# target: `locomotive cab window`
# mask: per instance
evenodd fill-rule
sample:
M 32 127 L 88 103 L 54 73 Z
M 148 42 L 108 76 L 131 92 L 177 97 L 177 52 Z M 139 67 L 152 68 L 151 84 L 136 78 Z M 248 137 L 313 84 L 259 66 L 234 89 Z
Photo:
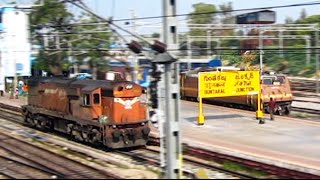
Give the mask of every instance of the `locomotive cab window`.
M 90 99 L 91 101 L 90 94 L 84 94 L 82 97 L 82 104 L 85 106 L 90 106 L 91 104 L 91 103 Z
M 99 105 L 100 103 L 100 94 L 94 94 L 93 98 L 94 100 L 94 104 Z
M 281 83 L 279 84 L 285 84 L 286 82 L 285 77 L 279 76 L 278 78 L 277 76 L 277 80 Z
M 267 85 L 271 85 L 272 83 L 272 79 L 270 78 L 264 78 L 263 80 L 263 84 Z

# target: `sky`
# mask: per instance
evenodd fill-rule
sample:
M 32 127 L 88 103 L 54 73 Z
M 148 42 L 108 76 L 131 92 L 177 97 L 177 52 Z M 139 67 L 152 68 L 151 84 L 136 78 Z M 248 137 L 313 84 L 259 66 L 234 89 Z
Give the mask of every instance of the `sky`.
M 113 16 L 113 19 L 124 19 L 131 18 L 132 11 L 133 9 L 137 17 L 162 16 L 162 0 L 84 0 L 95 12 L 104 17 L 108 17 Z M 217 6 L 224 3 L 233 2 L 233 9 L 244 9 L 253 8 L 274 6 L 296 4 L 305 3 L 320 2 L 320 0 L 254 0 L 177 0 L 177 14 L 184 14 L 189 13 L 193 11 L 192 5 L 199 2 L 214 4 Z M 284 23 L 286 17 L 291 17 L 295 20 L 298 19 L 303 8 L 306 10 L 308 16 L 311 15 L 320 14 L 320 5 L 315 5 L 311 6 L 305 6 L 275 9 L 277 13 L 277 23 Z M 144 20 L 137 22 L 140 23 L 161 22 L 161 19 L 156 19 L 152 20 Z
M 162 15 L 162 0 L 85 0 L 92 8 L 101 15 L 106 17 L 114 15 L 114 19 L 130 18 L 130 10 L 135 10 L 136 14 L 140 17 L 155 16 Z M 200 2 L 213 4 L 218 5 L 232 1 L 234 9 L 243 9 L 252 8 L 273 6 L 294 4 L 314 2 L 320 2 L 315 0 L 177 0 L 177 14 L 183 14 L 188 13 L 192 11 L 192 5 Z M 288 16 L 292 17 L 296 20 L 298 18 L 302 9 L 305 8 L 308 15 L 320 14 L 319 7 L 320 9 L 320 5 L 313 6 L 297 7 L 277 9 L 278 22 L 284 22 L 285 17 Z

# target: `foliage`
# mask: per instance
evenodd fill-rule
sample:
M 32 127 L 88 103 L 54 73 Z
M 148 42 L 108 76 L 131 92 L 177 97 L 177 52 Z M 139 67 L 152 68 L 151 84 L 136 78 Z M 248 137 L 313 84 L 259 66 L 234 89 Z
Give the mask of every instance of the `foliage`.
M 227 2 L 229 3 L 225 3 L 221 5 L 219 5 L 219 9 L 224 12 L 223 15 L 222 23 L 225 24 L 234 24 L 235 22 L 235 18 L 232 14 L 231 11 L 232 13 L 233 7 L 232 2 Z
M 285 56 L 283 57 L 280 56 L 276 53 L 267 53 L 264 57 L 264 65 L 265 63 L 267 69 L 273 70 L 282 73 L 288 74 L 294 76 L 313 77 L 315 74 L 315 66 L 316 66 L 314 57 L 312 57 L 311 62 L 308 66 L 306 63 L 306 54 L 302 51 L 294 51 L 296 52 L 288 51 L 284 51 Z
M 300 20 L 302 20 L 306 19 L 307 15 L 307 13 L 305 9 L 302 9 L 301 13 L 300 14 Z
M 105 57 L 107 55 L 106 50 L 108 50 L 111 44 L 110 40 L 111 33 L 109 29 L 108 25 L 97 25 L 95 26 L 78 26 L 73 28 L 73 32 L 72 41 L 70 41 L 71 47 L 76 50 L 81 51 L 74 55 L 75 62 L 78 66 L 85 64 L 86 60 L 90 68 L 93 73 L 93 77 L 94 79 L 99 71 L 106 71 L 108 68 L 108 63 Z M 99 19 L 91 15 L 86 14 L 82 14 L 79 20 L 80 23 L 99 22 Z
M 43 34 L 47 36 L 45 37 L 41 33 L 43 32 L 48 33 L 53 32 L 64 31 L 62 24 L 69 24 L 73 16 L 67 10 L 65 4 L 57 0 L 46 0 L 44 6 L 38 6 L 32 11 L 30 20 L 31 22 L 31 33 L 37 35 L 33 42 L 43 47 L 45 43 L 44 40 L 48 42 L 49 47 L 44 48 L 55 49 L 51 51 L 44 51 L 44 49 L 41 49 L 39 54 L 37 58 L 37 63 L 36 68 L 45 69 L 56 75 L 61 75 L 63 70 L 66 58 L 66 53 L 59 51 L 59 47 L 55 46 L 56 42 L 60 43 L 68 39 L 63 37 L 59 37 L 52 35 L 51 38 L 48 38 L 48 34 Z
M 109 39 L 112 33 L 109 29 L 108 25 L 102 25 L 98 24 L 89 26 L 81 26 L 69 25 L 75 22 L 79 23 L 98 22 L 100 20 L 91 15 L 83 13 L 76 20 L 74 17 L 67 9 L 65 4 L 58 0 L 46 0 L 44 6 L 35 8 L 31 15 L 32 33 L 37 35 L 34 42 L 42 47 L 38 56 L 35 68 L 48 71 L 56 75 L 61 75 L 63 70 L 68 70 L 70 66 L 74 63 L 79 67 L 80 65 L 87 64 L 94 73 L 92 77 L 96 77 L 97 71 L 103 71 L 107 69 L 108 64 L 104 57 L 108 54 L 105 52 L 110 48 L 110 43 Z M 71 56 L 73 61 L 69 62 Z M 60 35 L 56 36 L 58 32 Z M 48 46 L 44 47 L 46 43 Z M 105 51 L 101 51 L 103 48 Z
M 310 16 L 300 20 L 297 20 L 296 23 L 307 24 L 312 24 L 316 23 L 320 25 L 320 15 L 314 15 Z
M 303 40 L 298 40 L 286 40 L 283 47 L 295 49 L 293 50 L 284 50 L 284 55 L 285 56 L 281 57 L 277 50 L 265 50 L 263 57 L 264 70 L 268 70 L 286 74 L 293 76 L 311 77 L 315 77 L 316 69 L 315 70 L 316 65 L 315 58 L 316 54 L 315 51 L 310 51 L 311 61 L 309 65 L 307 62 L 307 53 L 305 48 L 306 46 L 306 41 L 302 39 Z M 252 61 L 252 66 L 256 66 L 259 67 L 259 53 L 251 57 L 241 56 L 240 53 L 227 53 L 227 51 L 223 51 L 223 54 L 231 54 L 229 55 L 222 55 L 223 65 L 229 65 L 233 66 L 242 67 L 246 65 L 246 58 L 248 62 Z M 286 22 L 291 24 L 295 23 L 300 24 L 320 24 L 320 15 L 315 15 L 307 17 L 306 12 L 302 9 L 301 14 L 299 19 L 295 21 L 291 18 L 287 16 Z M 310 35 L 311 39 L 311 47 L 315 46 L 315 39 L 314 32 L 306 31 L 301 31 L 297 32 L 286 32 L 286 35 Z M 233 46 L 238 45 L 236 45 L 237 41 L 231 41 L 223 40 L 223 46 L 228 47 Z M 275 45 L 270 44 L 265 48 L 277 49 L 279 45 Z
M 189 14 L 189 19 L 188 23 L 191 24 L 210 24 L 214 23 L 215 17 L 214 11 L 215 12 L 217 11 L 216 6 L 212 4 L 198 3 L 193 5 L 194 10 L 193 12 Z M 194 36 L 205 36 L 207 32 L 205 31 L 207 30 L 197 29 L 191 29 L 189 33 L 189 35 Z M 202 13 L 206 13 L 207 14 L 202 14 Z
M 213 4 L 199 3 L 193 5 L 194 11 L 189 14 L 189 19 L 188 23 L 191 24 L 217 24 L 221 23 L 226 24 L 232 24 L 236 21 L 231 11 L 233 10 L 233 6 L 231 2 L 222 4 L 217 7 Z M 204 41 L 196 41 L 192 42 L 192 49 L 196 49 L 200 55 L 208 55 L 208 52 L 211 52 L 211 54 L 216 54 L 220 52 L 215 49 L 225 45 L 229 46 L 233 46 L 239 43 L 236 41 L 230 40 L 220 40 L 220 42 L 211 42 L 211 47 L 210 51 L 207 50 L 208 46 L 208 42 Z M 202 28 L 196 29 L 192 28 L 189 32 L 190 36 L 222 36 L 232 35 L 235 33 L 234 30 L 214 30 L 200 29 Z M 217 19 L 215 12 L 217 12 L 218 8 L 225 13 L 219 14 L 221 18 Z
M 232 13 L 233 7 L 232 2 L 227 2 L 229 3 L 225 3 L 221 5 L 219 5 L 219 7 L 220 11 L 224 12 L 221 16 L 221 23 L 224 24 L 234 24 L 236 23 L 236 19 L 234 15 Z M 217 35 L 226 36 L 230 35 L 234 35 L 234 30 L 231 29 L 229 30 L 226 29 L 224 30 L 217 31 Z

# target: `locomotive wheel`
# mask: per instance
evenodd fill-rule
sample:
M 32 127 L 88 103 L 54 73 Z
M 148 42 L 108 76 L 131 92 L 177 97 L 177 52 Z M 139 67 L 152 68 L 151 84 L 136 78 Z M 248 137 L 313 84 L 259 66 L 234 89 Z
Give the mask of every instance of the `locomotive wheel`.
M 84 140 L 82 136 L 81 128 L 79 128 L 79 125 L 74 125 L 72 129 L 71 134 L 72 138 L 77 141 L 83 142 Z
M 290 108 L 291 107 L 287 106 L 286 105 L 284 114 L 288 116 L 290 113 Z
M 101 136 L 102 138 L 101 132 L 100 132 L 96 129 L 92 129 L 90 133 L 88 138 L 88 142 L 92 144 L 99 144 L 101 141 Z
M 24 122 L 29 125 L 33 126 L 32 122 L 33 123 L 32 115 L 29 113 L 26 115 L 25 114 Z

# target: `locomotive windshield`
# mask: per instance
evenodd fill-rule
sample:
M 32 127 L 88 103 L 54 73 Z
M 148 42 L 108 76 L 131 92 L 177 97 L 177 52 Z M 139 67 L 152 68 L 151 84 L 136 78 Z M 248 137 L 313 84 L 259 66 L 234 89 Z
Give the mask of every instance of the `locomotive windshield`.
M 285 81 L 285 77 L 281 76 L 270 76 L 266 77 L 263 77 L 263 84 L 266 85 L 280 85 L 285 84 L 286 80 Z

